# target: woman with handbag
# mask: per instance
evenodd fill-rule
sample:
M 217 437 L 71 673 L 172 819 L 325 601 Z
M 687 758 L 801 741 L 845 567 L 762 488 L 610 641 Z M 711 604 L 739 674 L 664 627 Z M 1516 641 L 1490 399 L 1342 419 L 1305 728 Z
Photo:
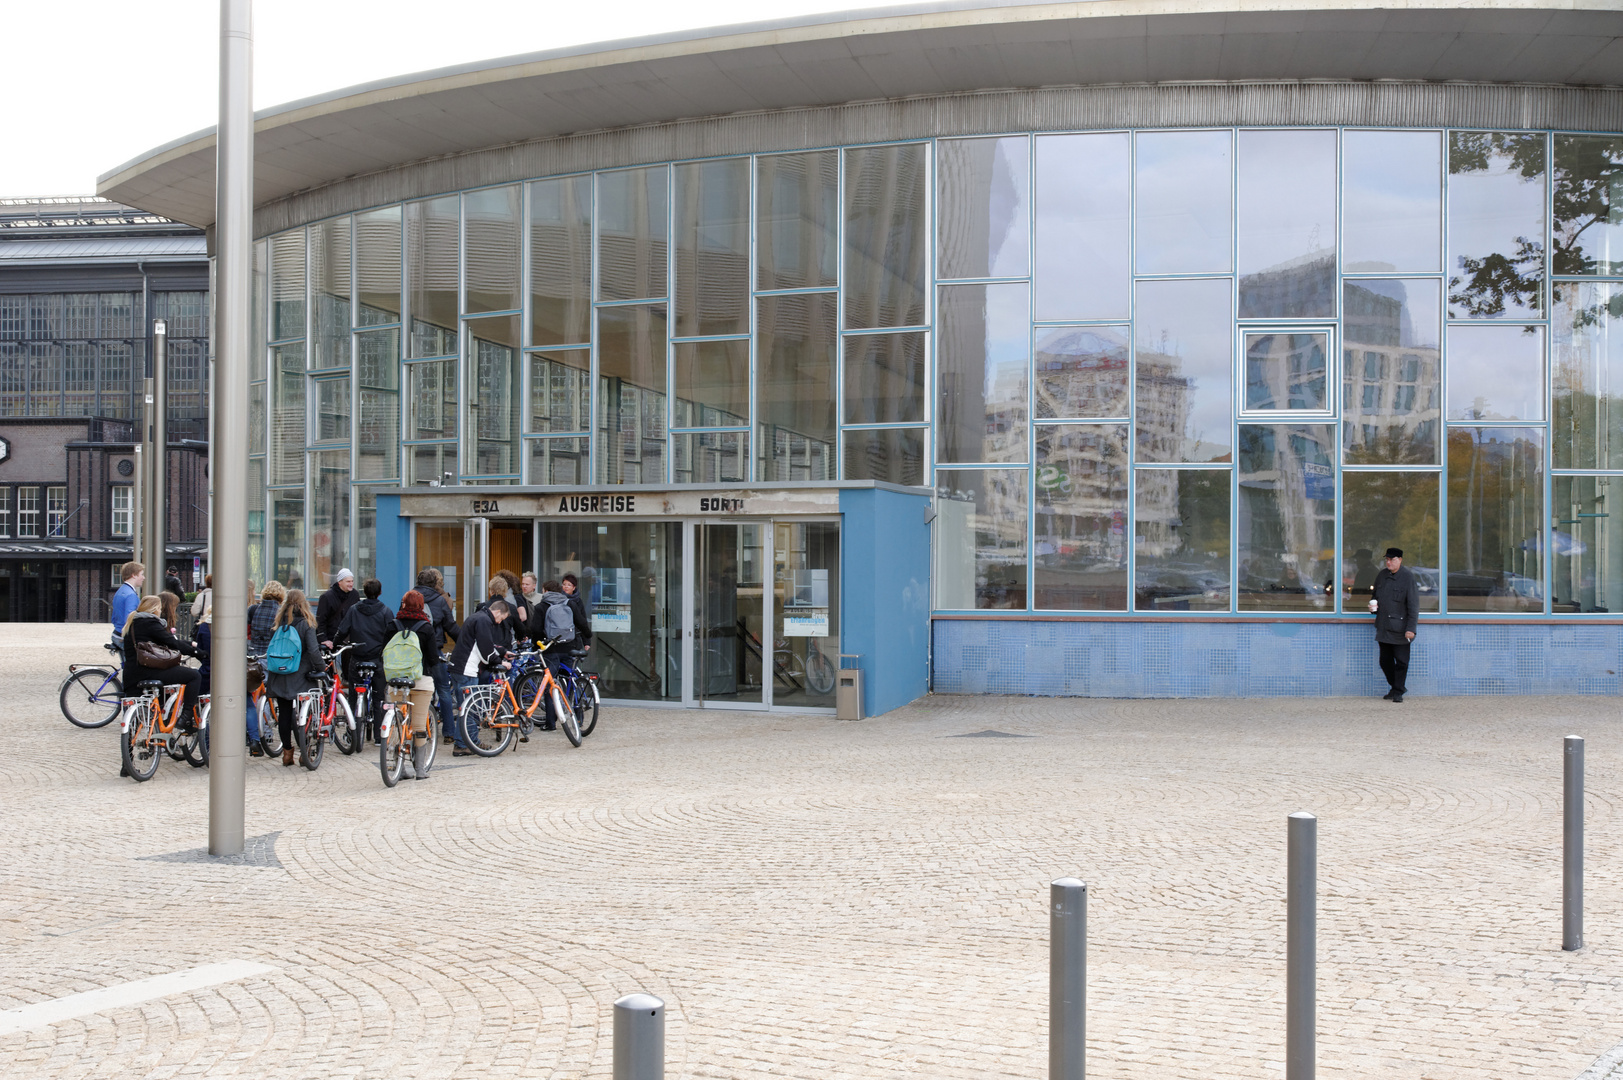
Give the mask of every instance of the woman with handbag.
M 271 646 L 279 631 L 290 627 L 300 642 L 300 659 L 293 671 L 277 672 L 271 670 L 272 658 L 267 655 L 265 681 L 267 694 L 274 700 L 278 725 L 283 745 L 282 765 L 293 766 L 294 759 L 295 698 L 301 693 L 316 687 L 325 665 L 315 630 L 315 617 L 302 590 L 290 589 L 275 618 Z M 272 647 L 268 650 L 273 656 L 276 650 Z
M 180 722 L 183 730 L 193 730 L 200 675 L 198 670 L 182 665 L 182 656 L 197 656 L 197 650 L 191 643 L 177 639 L 165 624 L 162 613 L 163 603 L 157 595 L 142 598 L 127 621 L 123 633 L 124 662 L 122 678 L 126 693 L 133 694 L 139 681 L 158 681 L 167 686 L 181 685 L 185 687 Z

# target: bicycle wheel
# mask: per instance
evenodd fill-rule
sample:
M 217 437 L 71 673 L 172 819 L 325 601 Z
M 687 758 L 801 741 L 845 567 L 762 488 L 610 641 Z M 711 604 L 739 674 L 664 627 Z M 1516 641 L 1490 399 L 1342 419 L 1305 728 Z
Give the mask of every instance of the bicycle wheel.
M 551 704 L 558 718 L 558 725 L 573 746 L 578 748 L 582 741 L 581 730 L 576 716 L 560 688 L 555 684 L 549 689 Z
M 284 749 L 270 697 L 266 696 L 253 703 L 253 707 L 257 709 L 260 736 L 258 741 L 266 757 L 278 757 Z
M 378 743 L 380 769 L 385 786 L 391 788 L 397 785 L 403 773 L 410 732 L 409 723 L 402 725 L 400 716 L 392 706 L 386 706 L 383 719 L 384 732 Z
M 833 691 L 836 679 L 836 670 L 832 661 L 817 647 L 811 646 L 808 651 L 805 673 L 809 688 L 817 694 L 826 695 Z
M 120 678 L 113 669 L 93 667 L 80 669 L 64 679 L 59 692 L 59 702 L 61 710 L 68 721 L 78 727 L 86 729 L 101 728 L 118 718 L 123 689 Z
M 208 722 L 212 703 L 205 697 L 197 706 L 197 731 L 183 740 L 183 747 L 187 763 L 195 768 L 205 767 L 209 762 L 210 739 Z
M 346 756 L 358 753 L 362 745 L 361 735 L 346 697 L 340 693 L 336 699 L 332 725 L 332 739 L 337 749 Z
M 576 716 L 582 738 L 590 735 L 596 726 L 600 705 L 600 697 L 596 680 L 583 674 L 577 677 L 581 688 L 577 699 Z
M 470 697 L 461 718 L 465 744 L 479 756 L 494 757 L 506 750 L 513 740 L 516 727 L 510 704 L 504 696 L 493 703 L 487 698 Z
M 162 746 L 154 737 L 154 713 L 145 701 L 130 706 L 125 712 L 121 735 L 121 760 L 126 775 L 138 782 L 149 780 L 155 773 L 161 758 Z
M 299 715 L 294 727 L 294 733 L 296 744 L 300 753 L 301 762 L 307 770 L 314 771 L 319 768 L 323 752 L 325 740 L 314 730 L 318 718 L 314 715 L 316 707 L 304 700 L 299 707 Z

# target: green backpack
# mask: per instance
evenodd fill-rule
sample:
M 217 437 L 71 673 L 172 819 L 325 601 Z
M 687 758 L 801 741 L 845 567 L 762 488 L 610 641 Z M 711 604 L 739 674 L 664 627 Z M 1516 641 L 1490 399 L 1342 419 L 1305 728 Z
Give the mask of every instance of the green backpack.
M 408 678 L 415 680 L 423 676 L 423 657 L 417 633 L 396 619 L 395 625 L 401 629 L 386 643 L 382 653 L 382 658 L 385 677 L 392 680 Z

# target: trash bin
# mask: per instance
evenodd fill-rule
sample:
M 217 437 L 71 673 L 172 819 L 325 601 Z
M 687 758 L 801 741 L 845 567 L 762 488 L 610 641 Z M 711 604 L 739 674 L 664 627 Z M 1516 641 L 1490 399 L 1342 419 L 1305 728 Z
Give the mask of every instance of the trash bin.
M 837 672 L 836 691 L 836 719 L 854 721 L 863 719 L 863 691 L 862 672 L 858 666 L 847 667 L 845 662 L 849 660 L 856 661 L 860 659 L 860 654 L 839 654 L 840 666 Z

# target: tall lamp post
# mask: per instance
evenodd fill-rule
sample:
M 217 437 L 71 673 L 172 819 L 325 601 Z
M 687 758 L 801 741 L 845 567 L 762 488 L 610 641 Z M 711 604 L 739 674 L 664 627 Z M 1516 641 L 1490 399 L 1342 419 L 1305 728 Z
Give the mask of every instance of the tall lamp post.
M 250 324 L 251 238 L 254 121 L 251 94 L 252 52 L 251 0 L 220 0 L 219 121 L 217 130 L 216 291 L 215 304 L 217 356 L 212 408 L 219 445 L 213 447 L 215 500 L 210 520 L 210 559 L 214 577 L 214 606 L 221 614 L 214 623 L 212 646 L 212 724 L 209 802 L 209 853 L 216 856 L 241 854 L 244 850 L 246 729 L 247 489 L 248 371 Z

